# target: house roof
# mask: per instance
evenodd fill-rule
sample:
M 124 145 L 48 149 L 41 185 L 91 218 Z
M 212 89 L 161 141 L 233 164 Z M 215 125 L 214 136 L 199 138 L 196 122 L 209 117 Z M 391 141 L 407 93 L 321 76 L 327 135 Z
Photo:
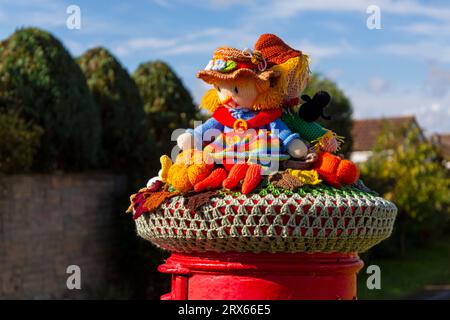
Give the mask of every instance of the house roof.
M 352 136 L 353 144 L 352 151 L 368 151 L 372 150 L 376 142 L 378 137 L 382 132 L 386 124 L 390 126 L 398 128 L 403 127 L 414 126 L 419 127 L 416 120 L 414 116 L 406 116 L 402 117 L 391 117 L 371 119 L 361 119 L 353 121 Z
M 442 156 L 447 160 L 450 160 L 450 133 L 447 133 L 443 134 L 435 134 L 431 137 L 431 141 L 438 147 L 441 152 Z

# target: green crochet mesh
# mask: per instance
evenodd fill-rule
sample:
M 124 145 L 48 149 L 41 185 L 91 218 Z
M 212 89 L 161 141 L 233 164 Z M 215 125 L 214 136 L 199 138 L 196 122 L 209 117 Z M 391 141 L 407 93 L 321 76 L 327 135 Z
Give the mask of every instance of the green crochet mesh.
M 213 198 L 195 213 L 184 207 L 185 199 L 182 195 L 172 198 L 165 203 L 155 212 L 141 216 L 136 221 L 138 234 L 160 248 L 178 252 L 201 252 L 208 251 L 225 252 L 229 251 L 248 252 L 364 252 L 387 237 L 391 234 L 397 210 L 394 204 L 371 193 L 362 191 L 352 186 L 348 186 L 338 189 L 327 186 L 305 187 L 296 193 L 288 194 L 268 185 L 257 194 L 245 195 L 223 193 Z
M 302 139 L 306 139 L 309 143 L 323 136 L 328 130 L 322 127 L 318 123 L 314 122 L 307 122 L 298 116 L 297 114 L 293 114 L 284 112 L 282 116 L 282 120 L 288 127 L 291 131 L 299 133 Z

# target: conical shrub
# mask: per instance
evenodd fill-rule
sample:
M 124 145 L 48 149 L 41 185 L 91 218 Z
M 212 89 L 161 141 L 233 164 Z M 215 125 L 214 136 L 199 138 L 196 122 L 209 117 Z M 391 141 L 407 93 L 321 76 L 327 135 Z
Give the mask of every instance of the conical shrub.
M 44 170 L 65 169 L 74 170 L 94 167 L 97 163 L 100 146 L 100 115 L 89 92 L 84 76 L 79 67 L 69 53 L 57 39 L 47 32 L 34 28 L 24 28 L 16 31 L 8 38 L 0 43 L 0 109 L 17 110 L 25 120 L 29 120 L 43 128 L 44 132 L 33 162 L 33 170 Z
M 135 171 L 141 171 L 149 168 L 158 153 L 150 136 L 147 121 L 139 91 L 135 83 L 128 73 L 108 50 L 100 47 L 88 50 L 77 60 L 86 77 L 89 88 L 101 112 L 103 133 L 102 134 L 102 144 L 104 152 L 103 159 L 103 165 L 114 170 L 126 172 Z
M 158 146 L 162 153 L 169 153 L 175 142 L 171 142 L 171 135 L 174 130 L 180 128 L 186 128 L 192 126 L 194 120 L 198 115 L 197 109 L 193 102 L 192 96 L 184 86 L 182 82 L 173 70 L 165 63 L 161 61 L 141 63 L 132 75 L 138 87 L 144 103 L 144 109 L 147 115 L 151 133 L 156 137 Z

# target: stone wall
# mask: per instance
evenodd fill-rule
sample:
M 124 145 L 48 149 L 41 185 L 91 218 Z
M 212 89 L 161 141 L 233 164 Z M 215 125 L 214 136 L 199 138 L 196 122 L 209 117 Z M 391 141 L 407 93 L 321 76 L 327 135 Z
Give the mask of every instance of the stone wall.
M 25 299 L 82 298 L 108 296 L 108 290 L 114 290 L 114 285 L 120 286 L 120 276 L 116 273 L 113 261 L 114 249 L 120 241 L 113 233 L 117 228 L 117 215 L 124 215 L 123 209 L 126 184 L 126 179 L 122 176 L 96 173 L 90 174 L 39 175 L 24 175 L 0 176 L 0 299 Z M 81 290 L 68 290 L 66 284 L 67 276 L 66 270 L 69 265 L 78 265 L 81 269 Z

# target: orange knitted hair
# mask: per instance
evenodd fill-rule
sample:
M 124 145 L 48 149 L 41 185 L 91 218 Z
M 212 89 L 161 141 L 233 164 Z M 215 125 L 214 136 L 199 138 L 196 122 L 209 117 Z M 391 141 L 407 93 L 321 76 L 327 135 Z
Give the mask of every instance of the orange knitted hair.
M 276 71 L 281 75 L 274 90 L 280 93 L 283 97 L 284 102 L 299 97 L 308 83 L 310 71 L 309 68 L 309 60 L 308 56 L 299 51 L 292 48 L 277 36 L 272 34 L 262 34 L 259 38 L 255 45 L 255 49 L 261 52 L 265 59 L 270 70 Z

